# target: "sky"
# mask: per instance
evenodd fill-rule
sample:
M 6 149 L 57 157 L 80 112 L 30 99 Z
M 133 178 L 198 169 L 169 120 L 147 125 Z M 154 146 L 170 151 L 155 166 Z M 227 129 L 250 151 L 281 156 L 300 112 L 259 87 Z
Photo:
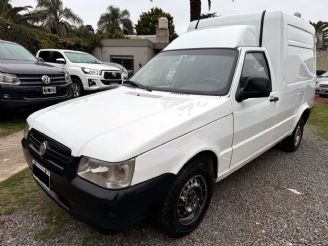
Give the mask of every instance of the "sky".
M 97 23 L 101 14 L 104 13 L 109 5 L 113 5 L 117 6 L 121 9 L 126 9 L 130 11 L 132 23 L 137 23 L 138 18 L 141 13 L 147 11 L 153 7 L 157 7 L 162 8 L 165 12 L 169 12 L 174 18 L 175 27 L 178 34 L 184 33 L 188 28 L 190 15 L 189 11 L 189 0 L 153 0 L 152 2 L 149 0 L 69 0 L 63 0 L 64 6 L 70 8 L 83 19 L 85 25 L 90 23 L 96 30 L 97 26 Z M 299 11 L 302 15 L 302 18 L 308 21 L 316 21 L 320 20 L 324 21 L 328 21 L 328 0 L 234 0 L 234 3 L 230 0 L 212 0 L 211 12 L 217 12 L 218 15 L 225 15 L 254 12 L 265 10 L 282 10 L 287 13 L 292 14 Z M 11 3 L 15 6 L 21 6 L 30 5 L 35 7 L 36 3 L 36 0 L 11 0 Z M 208 11 L 207 0 L 202 0 L 202 12 L 207 13 Z

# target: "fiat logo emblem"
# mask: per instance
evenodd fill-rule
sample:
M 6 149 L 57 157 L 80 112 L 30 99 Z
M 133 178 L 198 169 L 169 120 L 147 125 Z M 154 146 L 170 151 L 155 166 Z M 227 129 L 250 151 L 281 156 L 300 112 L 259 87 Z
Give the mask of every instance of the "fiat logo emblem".
M 50 84 L 51 80 L 49 76 L 45 75 L 41 77 L 43 78 L 42 79 L 43 83 L 47 85 Z
M 44 156 L 47 150 L 48 146 L 48 142 L 46 141 L 45 141 L 41 143 L 39 149 L 39 153 L 41 157 Z

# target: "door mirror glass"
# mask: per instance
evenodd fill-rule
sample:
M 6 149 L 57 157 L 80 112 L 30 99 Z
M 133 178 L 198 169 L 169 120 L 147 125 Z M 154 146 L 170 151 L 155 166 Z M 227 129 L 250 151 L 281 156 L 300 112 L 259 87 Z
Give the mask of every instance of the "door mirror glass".
M 40 62 L 44 62 L 44 59 L 40 57 L 37 57 L 37 60 Z
M 64 58 L 58 58 L 54 61 L 56 61 L 56 63 L 61 64 L 66 64 L 66 62 Z
M 249 77 L 245 82 L 244 87 L 240 89 L 236 96 L 236 98 L 237 102 L 241 102 L 244 100 L 251 98 L 256 98 L 269 97 L 271 92 L 271 83 L 270 79 L 263 77 Z

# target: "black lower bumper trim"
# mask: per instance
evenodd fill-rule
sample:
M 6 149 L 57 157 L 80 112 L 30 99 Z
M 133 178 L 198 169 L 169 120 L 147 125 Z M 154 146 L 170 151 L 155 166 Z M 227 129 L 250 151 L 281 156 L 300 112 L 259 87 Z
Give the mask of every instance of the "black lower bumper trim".
M 88 223 L 104 230 L 119 230 L 141 221 L 157 208 L 165 197 L 170 188 L 175 180 L 176 175 L 167 173 L 152 179 L 125 189 L 113 190 L 102 188 L 76 176 L 71 180 L 64 176 L 59 176 L 55 173 L 51 173 L 51 186 L 50 190 L 45 189 L 42 185 L 40 185 L 43 190 L 64 209 L 74 216 Z M 31 157 L 25 147 L 24 138 L 22 142 L 25 157 L 31 168 Z

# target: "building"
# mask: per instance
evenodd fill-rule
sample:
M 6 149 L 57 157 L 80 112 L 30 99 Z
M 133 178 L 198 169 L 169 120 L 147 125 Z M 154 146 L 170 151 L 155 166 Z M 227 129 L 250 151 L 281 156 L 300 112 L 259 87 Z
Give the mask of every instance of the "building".
M 96 57 L 104 62 L 113 62 L 118 63 L 134 73 L 140 69 L 144 65 L 155 55 L 166 47 L 169 43 L 169 35 L 168 22 L 166 18 L 159 18 L 159 26 L 156 32 L 156 35 L 127 35 L 125 39 L 106 39 L 102 40 L 102 47 L 97 47 L 93 53 Z

